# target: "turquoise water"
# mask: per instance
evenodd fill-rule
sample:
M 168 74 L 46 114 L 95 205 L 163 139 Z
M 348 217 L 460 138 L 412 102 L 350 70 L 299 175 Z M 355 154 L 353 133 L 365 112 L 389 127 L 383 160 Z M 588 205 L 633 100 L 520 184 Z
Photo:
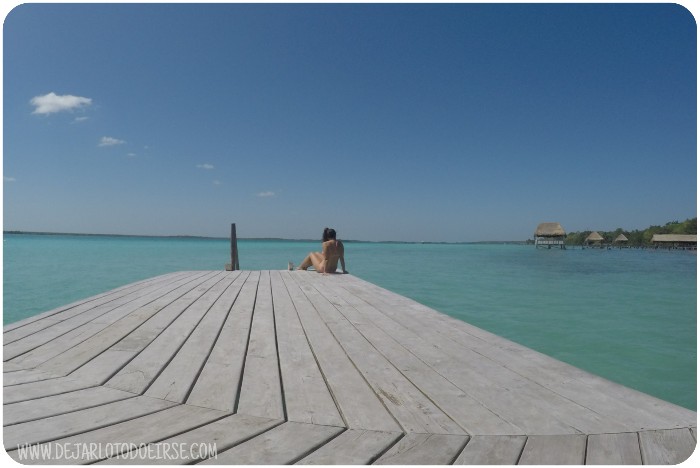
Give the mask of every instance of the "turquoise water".
M 352 274 L 413 299 L 452 316 L 599 375 L 691 409 L 696 409 L 697 353 L 697 261 L 695 252 L 638 250 L 538 250 L 531 246 L 489 245 L 346 243 L 347 268 Z M 141 279 L 178 270 L 221 269 L 229 259 L 229 240 L 209 239 L 19 235 L 4 235 L 3 319 L 5 324 Z M 297 263 L 311 250 L 319 250 L 319 242 L 239 240 L 241 269 L 284 269 L 290 259 Z

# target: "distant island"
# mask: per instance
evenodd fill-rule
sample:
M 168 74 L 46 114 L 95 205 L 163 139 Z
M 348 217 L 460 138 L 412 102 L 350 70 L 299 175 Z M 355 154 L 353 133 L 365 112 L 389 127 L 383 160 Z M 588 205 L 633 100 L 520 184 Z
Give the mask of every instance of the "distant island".
M 57 236 L 115 237 L 134 238 L 175 239 L 193 239 L 228 240 L 228 237 L 197 236 L 189 235 L 151 235 L 129 234 L 102 234 L 80 233 L 47 232 L 12 230 L 5 230 L 2 234 L 27 235 Z M 527 244 L 527 241 L 482 241 L 460 242 L 422 241 L 373 241 L 349 239 L 342 239 L 346 243 L 367 243 L 400 244 L 424 244 L 447 245 L 492 244 L 503 244 L 522 245 Z M 239 237 L 238 240 L 270 241 L 301 242 L 319 242 L 319 239 L 295 239 L 271 237 L 256 238 L 252 237 L 251 238 Z
M 635 247 L 652 246 L 651 238 L 656 234 L 697 234 L 697 218 L 692 218 L 682 222 L 676 221 L 669 222 L 662 226 L 654 225 L 642 230 L 636 230 L 628 231 L 618 228 L 613 231 L 597 231 L 603 238 L 603 243 L 609 244 L 621 234 L 624 234 L 628 240 L 625 245 Z M 568 232 L 565 241 L 565 245 L 583 245 L 586 239 L 593 231 Z
M 629 231 L 619 228 L 613 231 L 597 231 L 603 238 L 605 243 L 610 243 L 622 233 L 628 238 L 627 246 L 650 246 L 653 234 L 697 234 L 697 217 L 682 222 L 676 221 L 669 222 L 662 226 L 651 226 L 643 230 L 635 230 Z M 7 230 L 3 234 L 82 236 L 121 237 L 154 238 L 189 239 L 202 239 L 221 240 L 228 239 L 228 237 L 219 237 L 184 235 L 148 235 L 126 234 L 97 234 L 75 233 L 39 232 L 12 230 Z M 453 242 L 427 241 L 375 241 L 343 239 L 347 243 L 375 243 L 408 244 L 453 245 L 476 245 L 480 244 L 513 245 L 524 245 L 533 243 L 532 239 L 521 241 L 487 241 Z M 565 241 L 565 245 L 582 245 L 592 231 L 568 232 Z M 239 237 L 238 240 L 272 241 L 303 242 L 318 242 L 320 239 L 289 239 L 272 237 L 260 238 L 247 238 Z

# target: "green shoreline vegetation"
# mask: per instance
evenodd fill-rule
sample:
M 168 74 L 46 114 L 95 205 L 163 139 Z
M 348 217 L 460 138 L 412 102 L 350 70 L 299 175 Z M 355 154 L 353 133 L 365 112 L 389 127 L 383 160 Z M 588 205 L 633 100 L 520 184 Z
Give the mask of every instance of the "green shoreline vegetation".
M 613 231 L 597 231 L 604 239 L 604 243 L 609 244 L 620 234 L 624 234 L 629 241 L 625 245 L 634 247 L 651 246 L 651 240 L 654 234 L 697 234 L 697 218 L 691 218 L 682 222 L 676 221 L 669 222 L 662 226 L 653 225 L 643 230 L 635 230 L 629 231 L 619 228 Z M 12 230 L 5 230 L 2 234 L 46 235 L 120 237 L 192 239 L 206 239 L 219 240 L 228 239 L 228 237 L 196 236 L 192 235 L 149 235 L 127 234 L 100 234 L 78 233 L 43 232 Z M 516 245 L 533 244 L 532 238 L 524 241 L 474 241 L 470 242 L 410 241 L 374 241 L 343 239 L 347 243 L 380 243 L 403 244 L 447 244 L 451 245 L 486 244 L 507 244 Z M 569 232 L 565 240 L 565 245 L 582 245 L 592 230 Z M 265 238 L 246 238 L 240 237 L 239 240 L 271 241 L 315 242 L 319 239 L 307 239 Z
M 682 222 L 676 221 L 669 222 L 662 226 L 654 225 L 642 230 L 627 231 L 619 228 L 613 231 L 596 231 L 604 238 L 603 243 L 607 244 L 611 244 L 620 234 L 624 234 L 627 239 L 626 245 L 632 247 L 644 247 L 652 245 L 651 240 L 654 234 L 697 234 L 697 218 L 692 218 Z M 568 232 L 565 242 L 566 245 L 582 245 L 586 239 L 593 231 Z

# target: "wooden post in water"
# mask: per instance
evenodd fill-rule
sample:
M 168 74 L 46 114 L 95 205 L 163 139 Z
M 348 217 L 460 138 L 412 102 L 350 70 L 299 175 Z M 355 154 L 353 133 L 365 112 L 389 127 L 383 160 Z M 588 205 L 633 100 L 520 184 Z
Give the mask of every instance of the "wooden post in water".
M 237 244 L 236 226 L 233 222 L 231 225 L 231 263 L 226 264 L 226 271 L 235 271 L 240 269 L 239 264 Z

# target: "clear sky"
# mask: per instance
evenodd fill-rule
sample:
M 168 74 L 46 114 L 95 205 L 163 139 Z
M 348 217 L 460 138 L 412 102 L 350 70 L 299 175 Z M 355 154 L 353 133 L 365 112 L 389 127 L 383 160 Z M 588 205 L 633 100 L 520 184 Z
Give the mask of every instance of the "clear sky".
M 230 223 L 235 222 L 240 237 L 318 238 L 324 226 L 335 227 L 342 239 L 428 241 L 526 240 L 540 222 L 559 221 L 567 231 L 636 229 L 697 216 L 697 52 L 695 19 L 684 7 L 670 4 L 505 5 L 447 4 L 443 5 L 379 4 L 330 5 L 24 4 L 7 13 L 3 30 L 3 228 L 7 230 L 126 234 L 228 236 Z

